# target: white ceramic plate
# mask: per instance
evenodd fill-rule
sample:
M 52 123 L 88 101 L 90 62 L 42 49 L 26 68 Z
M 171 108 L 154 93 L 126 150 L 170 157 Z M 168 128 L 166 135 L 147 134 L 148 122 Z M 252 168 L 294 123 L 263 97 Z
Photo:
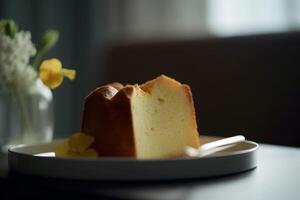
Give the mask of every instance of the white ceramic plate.
M 55 157 L 53 152 L 56 142 L 46 144 L 28 145 L 23 145 L 15 146 L 9 149 L 8 157 L 10 170 L 24 174 L 48 177 L 69 179 L 90 180 L 160 180 L 183 179 L 211 177 L 226 175 L 241 172 L 252 169 L 256 167 L 256 151 L 258 147 L 257 143 L 249 141 L 245 141 L 227 149 L 209 156 L 201 158 L 190 158 L 186 157 L 170 159 L 142 160 L 138 160 L 129 158 L 96 158 L 92 159 L 84 158 L 59 158 Z M 208 136 L 201 136 L 201 144 L 213 141 L 220 138 Z

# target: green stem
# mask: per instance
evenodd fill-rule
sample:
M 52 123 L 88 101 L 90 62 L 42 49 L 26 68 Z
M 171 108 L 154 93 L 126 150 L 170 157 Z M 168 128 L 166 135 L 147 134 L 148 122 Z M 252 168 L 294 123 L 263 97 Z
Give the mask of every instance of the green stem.
M 38 67 L 41 62 L 43 57 L 46 52 L 47 51 L 45 51 L 41 49 L 41 50 L 38 51 L 32 63 L 33 68 L 37 70 L 38 70 Z
M 31 134 L 33 129 L 32 129 L 29 116 L 28 110 L 26 104 L 26 100 L 24 94 L 23 94 L 15 87 L 13 87 L 12 91 L 17 101 L 18 107 L 19 105 L 20 115 L 20 119 L 22 127 L 24 131 L 24 134 Z

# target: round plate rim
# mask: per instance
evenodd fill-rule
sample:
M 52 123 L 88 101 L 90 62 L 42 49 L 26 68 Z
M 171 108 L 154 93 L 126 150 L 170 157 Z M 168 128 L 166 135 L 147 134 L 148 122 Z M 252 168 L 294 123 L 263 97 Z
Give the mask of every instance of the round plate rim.
M 210 155 L 203 157 L 176 157 L 172 158 L 154 159 L 138 159 L 127 157 L 113 157 L 91 158 L 83 158 L 79 157 L 77 158 L 71 157 L 73 158 L 67 157 L 49 157 L 37 156 L 25 153 L 22 153 L 15 150 L 17 150 L 21 148 L 27 148 L 36 146 L 47 145 L 61 141 L 62 140 L 57 140 L 51 142 L 35 144 L 23 144 L 15 145 L 9 148 L 8 150 L 8 154 L 15 154 L 23 156 L 35 157 L 39 157 L 41 159 L 47 159 L 68 160 L 77 161 L 108 162 L 160 162 L 166 162 L 182 160 L 199 159 L 215 158 L 222 157 L 234 156 L 236 155 L 248 153 L 256 151 L 259 147 L 259 144 L 253 141 L 247 140 L 244 141 L 244 143 L 250 144 L 254 146 L 254 147 L 247 149 L 231 152 L 222 152 Z M 208 136 L 211 137 L 215 137 L 213 136 Z
M 109 181 L 130 181 L 141 180 L 145 181 L 158 180 L 165 180 L 184 179 L 199 178 L 223 176 L 248 171 L 257 167 L 257 155 L 256 151 L 260 146 L 255 142 L 246 140 L 246 147 L 240 150 L 215 154 L 209 156 L 197 158 L 189 157 L 180 157 L 164 159 L 139 159 L 119 157 L 93 158 L 63 158 L 36 156 L 36 154 L 48 152 L 52 151 L 54 143 L 60 141 L 54 141 L 50 143 L 44 143 L 32 145 L 17 145 L 9 149 L 8 154 L 8 159 L 9 169 L 13 172 L 29 175 L 51 178 L 86 180 Z M 214 140 L 213 136 L 207 136 L 209 140 Z M 81 173 L 84 168 L 86 173 Z M 48 144 L 50 146 L 40 146 Z M 21 148 L 28 148 L 23 150 L 23 153 Z

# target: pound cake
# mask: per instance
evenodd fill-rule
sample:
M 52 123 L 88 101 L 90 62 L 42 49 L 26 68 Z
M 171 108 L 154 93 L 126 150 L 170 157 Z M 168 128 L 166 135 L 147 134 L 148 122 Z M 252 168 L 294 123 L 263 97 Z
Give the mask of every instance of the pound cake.
M 194 105 L 190 87 L 166 76 L 162 75 L 155 79 L 147 82 L 141 85 L 128 85 L 124 86 L 119 83 L 115 83 L 100 87 L 91 92 L 85 99 L 81 132 L 93 137 L 93 141 L 90 147 L 96 151 L 99 157 L 109 156 L 126 157 L 133 157 L 138 159 L 161 158 L 179 156 L 184 155 L 184 147 L 189 146 L 197 147 L 200 145 L 196 122 Z

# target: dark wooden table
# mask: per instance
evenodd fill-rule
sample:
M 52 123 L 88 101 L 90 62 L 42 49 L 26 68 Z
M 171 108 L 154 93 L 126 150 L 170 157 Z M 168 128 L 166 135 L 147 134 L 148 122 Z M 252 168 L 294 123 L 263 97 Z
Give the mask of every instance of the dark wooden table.
M 63 180 L 28 176 L 13 173 L 8 171 L 7 164 L 7 156 L 1 156 L 0 175 L 0 199 L 14 199 L 28 197 L 36 197 L 46 199 L 51 199 L 59 197 L 71 199 L 169 199 L 206 199 L 221 200 L 228 199 L 235 200 L 262 199 L 283 200 L 281 199 L 300 200 L 300 148 L 296 148 L 272 145 L 262 144 L 258 152 L 258 167 L 250 171 L 234 175 L 222 177 L 205 179 L 162 181 L 140 182 L 111 182 L 89 181 Z

